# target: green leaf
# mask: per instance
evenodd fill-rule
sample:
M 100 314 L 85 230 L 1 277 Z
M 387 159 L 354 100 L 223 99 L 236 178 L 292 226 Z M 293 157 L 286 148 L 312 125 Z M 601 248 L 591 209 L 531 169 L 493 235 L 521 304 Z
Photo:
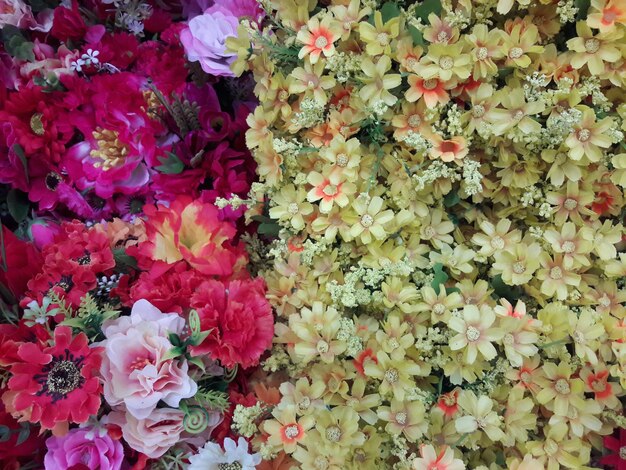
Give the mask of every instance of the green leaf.
M 381 12 L 382 18 L 385 23 L 394 18 L 400 16 L 400 10 L 398 6 L 395 2 L 386 2 L 381 8 Z
M 588 15 L 588 11 L 590 7 L 590 0 L 575 0 L 574 4 L 578 11 L 576 18 L 578 20 L 586 20 Z
M 183 342 L 179 336 L 175 333 L 169 333 L 168 338 L 171 344 L 176 347 L 182 346 Z
M 497 275 L 492 278 L 490 283 L 494 290 L 494 292 L 498 297 L 503 298 L 507 300 L 512 303 L 517 301 L 520 297 L 522 293 L 519 286 L 510 286 L 504 283 L 502 279 L 501 275 Z
M 513 73 L 513 67 L 504 67 L 498 70 L 498 78 L 502 79 Z
M 26 441 L 30 435 L 30 427 L 27 423 L 22 423 L 21 428 L 18 434 L 18 439 L 17 437 L 16 445 L 20 445 Z
M 408 25 L 408 29 L 411 36 L 413 40 L 413 44 L 416 46 L 425 46 L 426 44 L 425 40 L 424 40 L 422 32 L 418 29 L 411 25 Z
M 23 221 L 26 217 L 30 208 L 30 204 L 26 193 L 16 189 L 11 189 L 7 196 L 7 204 L 9 212 L 15 221 L 19 223 Z
M 205 365 L 203 362 L 200 357 L 190 357 L 189 359 L 188 357 L 188 362 L 198 367 L 199 368 L 204 372 L 205 370 Z
M 428 24 L 428 16 L 432 13 L 437 14 L 435 15 L 440 16 L 442 9 L 442 5 L 441 0 L 426 0 L 415 9 L 416 17 L 422 19 L 424 23 Z
M 4 425 L 0 425 L 0 442 L 7 442 L 10 438 L 12 433 L 10 429 L 6 426 Z
M 117 268 L 124 272 L 125 272 L 131 269 L 137 270 L 137 261 L 134 257 L 127 254 L 124 248 L 116 248 L 113 250 L 113 254 L 116 265 Z
M 200 332 L 193 334 L 190 338 L 190 344 L 194 346 L 200 345 L 211 333 L 212 329 L 204 332 Z
M 444 197 L 444 206 L 449 208 L 459 203 L 461 199 L 460 198 L 457 191 L 453 191 L 449 193 Z
M 172 152 L 166 152 L 167 157 L 158 157 L 158 159 L 162 164 L 156 167 L 158 171 L 164 174 L 180 174 L 184 170 L 185 166 L 183 162 Z
M 14 144 L 13 146 L 13 150 L 20 160 L 24 168 L 26 182 L 29 184 L 29 179 L 28 164 L 23 148 L 18 144 Z
M 434 277 L 431 283 L 431 287 L 437 292 L 439 292 L 440 286 L 441 284 L 445 284 L 449 277 L 443 269 L 443 265 L 440 263 L 436 263 L 433 267 Z
M 280 226 L 276 223 L 274 222 L 272 223 L 261 223 L 257 229 L 257 233 L 264 235 L 272 236 L 276 236 L 278 235 L 280 230 Z

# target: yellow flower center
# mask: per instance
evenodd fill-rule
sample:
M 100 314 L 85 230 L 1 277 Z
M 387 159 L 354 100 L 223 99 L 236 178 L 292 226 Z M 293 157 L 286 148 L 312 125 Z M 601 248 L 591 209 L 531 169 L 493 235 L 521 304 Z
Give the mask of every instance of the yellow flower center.
M 591 136 L 591 132 L 587 129 L 582 129 L 577 132 L 577 137 L 580 142 L 584 142 L 588 141 Z
M 348 157 L 345 153 L 341 153 L 337 155 L 336 160 L 338 166 L 342 167 L 346 167 L 349 161 Z
M 329 350 L 329 344 L 325 341 L 323 340 L 319 340 L 316 345 L 316 350 L 317 348 L 318 353 L 323 354 L 328 352 Z
M 119 141 L 119 132 L 98 128 L 93 132 L 93 136 L 96 140 L 97 149 L 91 150 L 90 154 L 92 157 L 102 160 L 94 163 L 94 167 L 107 171 L 124 163 L 126 157 L 129 151 L 128 147 Z
M 439 65 L 441 69 L 445 70 L 449 70 L 453 68 L 454 66 L 454 60 L 452 57 L 448 56 L 442 56 L 439 60 Z
M 585 41 L 584 46 L 587 53 L 592 54 L 596 53 L 599 50 L 600 46 L 600 42 L 598 39 L 594 38 L 590 38 Z
M 479 417 L 475 419 L 478 427 L 482 429 L 485 428 L 486 424 L 487 424 L 486 421 L 483 417 Z
M 529 372 L 525 371 L 523 371 L 520 375 L 521 382 L 522 381 L 526 383 L 530 382 L 531 378 L 531 374 Z
M 397 382 L 399 378 L 399 375 L 397 370 L 392 368 L 385 371 L 384 378 L 388 383 L 393 384 Z
M 377 35 L 377 39 L 378 43 L 382 46 L 385 46 L 389 44 L 389 36 L 387 33 L 383 32 Z
M 490 242 L 491 246 L 495 249 L 501 250 L 505 247 L 505 243 L 504 239 L 500 236 L 499 235 L 495 235 L 491 240 Z
M 443 42 L 447 42 L 448 41 L 450 36 L 449 35 L 446 31 L 440 31 L 437 36 L 437 41 L 441 43 Z
M 513 335 L 509 333 L 507 333 L 503 338 L 503 343 L 510 346 L 514 344 L 515 343 L 515 339 Z
M 429 239 L 434 237 L 437 233 L 435 229 L 431 226 L 428 226 L 424 228 L 423 232 L 424 238 Z
M 526 268 L 524 263 L 520 261 L 518 261 L 513 264 L 512 269 L 515 274 L 521 274 L 525 272 Z
M 524 53 L 523 49 L 519 47 L 514 47 L 510 49 L 509 54 L 509 58 L 514 60 L 520 58 Z
M 285 436 L 290 439 L 293 439 L 298 436 L 299 432 L 299 427 L 295 424 L 291 424 L 286 427 L 284 431 Z
M 479 61 L 480 60 L 484 60 L 488 57 L 489 53 L 487 47 L 479 47 L 477 50 L 476 55 Z
M 324 194 L 328 196 L 333 196 L 337 194 L 338 193 L 338 189 L 337 186 L 330 184 L 323 189 Z
M 472 107 L 472 114 L 474 118 L 480 118 L 484 116 L 486 111 L 483 105 L 478 104 Z
M 578 204 L 578 203 L 575 199 L 571 198 L 567 198 L 564 202 L 564 204 L 563 205 L 566 210 L 571 211 L 575 210 L 577 208 Z
M 570 393 L 570 388 L 569 384 L 567 380 L 563 378 L 561 378 L 556 381 L 554 388 L 559 394 L 566 395 Z
M 473 326 L 468 326 L 468 327 L 466 331 L 466 337 L 469 342 L 474 342 L 478 341 L 481 335 L 481 334 L 480 330 Z
M 301 411 L 306 410 L 310 407 L 311 403 L 311 402 L 310 398 L 305 396 L 299 401 L 298 406 L 298 407 Z
M 407 59 L 407 64 L 408 68 L 413 69 L 418 63 L 417 59 L 415 57 L 411 57 Z
M 407 414 L 404 412 L 400 412 L 396 414 L 396 422 L 401 425 L 405 425 L 407 420 Z
M 319 457 L 316 457 L 313 464 L 316 470 L 326 470 L 328 469 L 330 465 L 328 461 L 325 457 L 321 456 L 317 456 Z
M 606 389 L 606 384 L 604 381 L 598 380 L 593 380 L 592 383 L 591 388 L 596 392 L 604 392 Z
M 289 204 L 287 210 L 289 214 L 294 215 L 298 213 L 299 212 L 299 208 L 297 203 L 293 202 Z
M 562 268 L 555 266 L 550 269 L 549 275 L 551 279 L 555 280 L 559 280 L 563 278 Z
M 326 429 L 326 439 L 332 442 L 338 442 L 341 438 L 342 434 L 340 428 L 336 426 L 332 426 Z
M 285 90 L 281 90 L 278 95 L 279 100 L 282 101 L 286 101 L 289 95 L 289 93 Z
M 31 116 L 30 121 L 30 127 L 33 133 L 38 136 L 41 136 L 45 134 L 45 130 L 42 122 L 43 114 L 41 113 L 36 113 Z
M 428 90 L 431 90 L 436 88 L 438 83 L 439 82 L 435 79 L 428 79 L 423 82 L 423 87 Z
M 446 309 L 444 305 L 440 303 L 438 303 L 433 306 L 432 310 L 434 314 L 439 316 L 443 314 L 444 313 Z
M 416 114 L 411 114 L 413 115 L 409 116 L 408 121 L 409 126 L 413 128 L 418 127 L 421 123 L 421 118 L 420 116 Z
M 373 217 L 372 216 L 368 214 L 364 214 L 361 218 L 360 222 L 363 227 L 368 228 L 373 225 L 374 221 Z
M 574 242 L 567 240 L 569 241 L 564 241 L 561 246 L 561 250 L 562 249 L 564 253 L 572 253 L 574 252 L 576 247 Z
M 316 38 L 315 43 L 314 42 L 315 47 L 319 49 L 323 49 L 328 46 L 328 41 L 326 37 L 324 36 L 318 36 L 320 37 Z
M 524 112 L 521 110 L 516 110 L 513 115 L 512 118 L 516 121 L 520 121 L 524 116 Z

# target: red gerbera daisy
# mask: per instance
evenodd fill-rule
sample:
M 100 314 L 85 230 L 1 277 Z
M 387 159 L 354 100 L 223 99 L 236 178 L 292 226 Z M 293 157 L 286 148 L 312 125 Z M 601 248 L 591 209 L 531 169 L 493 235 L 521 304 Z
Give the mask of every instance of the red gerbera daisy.
M 101 401 L 100 395 L 101 385 L 97 375 L 101 361 L 101 348 L 89 348 L 87 337 L 82 333 L 72 338 L 71 327 L 59 326 L 54 330 L 54 343 L 48 347 L 35 343 L 25 343 L 20 346 L 17 353 L 21 362 L 14 363 L 10 369 L 11 377 L 8 383 L 8 390 L 2 398 L 6 406 L 11 412 L 20 414 L 29 421 L 41 424 L 43 429 L 50 429 L 68 422 L 83 423 L 98 412 Z

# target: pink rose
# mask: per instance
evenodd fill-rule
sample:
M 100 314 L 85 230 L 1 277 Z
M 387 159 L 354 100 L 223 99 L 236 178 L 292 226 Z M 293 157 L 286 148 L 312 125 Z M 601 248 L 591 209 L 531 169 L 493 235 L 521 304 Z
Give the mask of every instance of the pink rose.
M 193 18 L 188 22 L 188 26 L 180 32 L 180 38 L 185 50 L 188 59 L 193 62 L 199 61 L 202 68 L 206 73 L 221 76 L 235 76 L 230 69 L 230 64 L 235 60 L 235 54 L 226 52 L 225 42 L 228 37 L 237 36 L 238 18 L 227 11 L 221 10 L 208 12 Z
M 164 314 L 146 300 L 139 300 L 133 306 L 130 316 L 122 317 L 103 325 L 103 332 L 107 339 L 100 344 L 105 350 L 101 371 L 104 381 L 104 397 L 111 406 L 124 405 L 130 414 L 137 419 L 144 419 L 151 415 L 160 400 L 172 407 L 178 407 L 180 400 L 194 396 L 197 390 L 197 385 L 188 375 L 188 363 L 183 360 L 167 358 L 167 353 L 173 347 L 168 338 L 169 333 L 181 334 L 185 321 L 175 313 Z
M 122 431 L 123 438 L 131 448 L 146 455 L 151 459 L 159 458 L 174 445 L 187 440 L 182 437 L 184 430 L 183 421 L 184 413 L 178 409 L 166 408 L 156 408 L 146 419 L 137 419 L 129 413 L 115 411 L 109 414 L 105 419 L 108 423 L 119 425 Z M 221 416 L 217 411 L 209 412 L 209 419 L 208 428 L 202 434 L 205 442 L 214 428 L 221 422 Z
M 83 468 L 105 470 L 117 470 L 121 468 L 124 456 L 123 446 L 120 442 L 112 439 L 106 432 L 101 433 L 97 430 L 88 428 L 74 428 L 62 437 L 53 436 L 46 440 L 47 453 L 44 460 L 44 469 L 49 470 L 67 469 L 76 466 Z

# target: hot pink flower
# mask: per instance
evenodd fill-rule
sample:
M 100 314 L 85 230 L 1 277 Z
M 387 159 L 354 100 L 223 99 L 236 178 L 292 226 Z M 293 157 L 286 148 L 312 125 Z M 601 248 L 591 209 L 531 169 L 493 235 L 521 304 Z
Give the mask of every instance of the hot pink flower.
M 121 317 L 102 326 L 106 339 L 101 344 L 105 349 L 101 372 L 104 379 L 104 397 L 111 406 L 124 405 L 130 414 L 139 419 L 145 419 L 154 411 L 158 402 L 162 400 L 170 406 L 177 407 L 181 399 L 193 397 L 197 390 L 197 385 L 188 375 L 188 362 L 167 358 L 167 353 L 173 347 L 168 338 L 169 333 L 181 333 L 186 322 L 175 313 L 164 314 L 146 300 L 140 300 L 134 304 L 130 316 Z
M 209 336 L 198 346 L 191 348 L 194 355 L 207 354 L 227 367 L 238 365 L 249 367 L 258 364 L 261 354 L 271 346 L 274 331 L 272 310 L 265 296 L 265 285 L 261 277 L 253 280 L 242 281 L 238 280 L 225 284 L 217 281 L 207 281 L 198 288 L 192 299 L 192 305 L 198 312 L 202 331 L 210 331 Z
M 96 430 L 89 428 L 78 428 L 70 430 L 64 437 L 52 436 L 45 442 L 48 450 L 44 460 L 45 470 L 55 470 L 63 468 L 72 468 L 83 465 L 81 468 L 104 470 L 117 470 L 121 468 L 124 457 L 123 447 L 120 442 L 112 439 L 107 433 L 101 434 Z

